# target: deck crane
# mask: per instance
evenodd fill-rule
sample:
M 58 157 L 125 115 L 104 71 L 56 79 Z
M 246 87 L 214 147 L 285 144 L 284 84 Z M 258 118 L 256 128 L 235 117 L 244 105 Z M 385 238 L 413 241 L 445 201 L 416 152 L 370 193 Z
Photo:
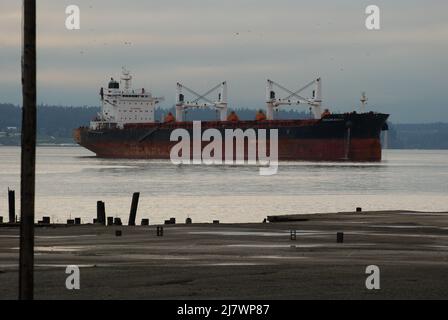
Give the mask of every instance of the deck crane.
M 214 108 L 220 112 L 220 121 L 227 121 L 227 84 L 225 80 L 224 82 L 220 83 L 203 94 L 200 94 L 189 88 L 185 86 L 180 83 L 177 83 L 176 108 L 176 121 L 180 122 L 184 121 L 183 118 L 185 110 L 192 108 Z M 217 101 L 210 100 L 207 96 L 219 89 L 218 97 Z M 184 90 L 195 96 L 194 100 L 190 101 L 185 101 Z
M 268 79 L 267 81 L 266 92 L 267 116 L 267 120 L 274 120 L 274 110 L 283 105 L 295 105 L 306 104 L 311 105 L 314 118 L 319 119 L 321 118 L 322 112 L 321 108 L 322 104 L 322 82 L 321 78 L 317 78 L 298 90 L 296 91 L 292 91 L 283 86 L 278 83 Z M 312 98 L 306 98 L 300 95 L 301 92 L 307 89 L 313 85 L 315 85 L 315 89 L 312 94 Z M 284 91 L 289 95 L 284 98 L 277 98 L 274 90 L 274 86 Z

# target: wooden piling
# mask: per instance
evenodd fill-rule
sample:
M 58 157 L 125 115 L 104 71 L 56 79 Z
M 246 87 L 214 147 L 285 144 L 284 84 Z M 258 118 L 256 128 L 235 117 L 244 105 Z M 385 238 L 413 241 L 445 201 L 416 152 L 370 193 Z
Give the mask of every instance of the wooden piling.
M 8 197 L 9 215 L 9 223 L 14 223 L 16 222 L 15 205 L 15 191 L 8 188 Z
M 164 223 L 165 225 L 176 224 L 176 218 L 173 217 L 168 220 L 165 220 Z
M 135 223 L 137 212 L 139 197 L 140 193 L 138 192 L 137 192 L 133 194 L 133 195 L 130 212 L 128 224 L 130 226 L 135 226 Z
M 105 225 L 106 221 L 105 204 L 103 201 L 97 201 L 97 223 L 104 225 Z
M 20 243 L 19 266 L 19 300 L 32 300 L 34 296 L 34 240 L 35 206 L 35 176 L 36 154 L 36 46 L 36 0 L 23 0 L 23 16 L 22 20 L 23 30 L 22 35 L 23 39 L 22 48 L 22 93 L 23 99 L 21 131 L 21 194 Z
M 343 243 L 344 241 L 344 233 L 342 232 L 337 232 L 337 243 Z
M 290 240 L 296 240 L 297 238 L 297 234 L 296 230 L 290 230 Z

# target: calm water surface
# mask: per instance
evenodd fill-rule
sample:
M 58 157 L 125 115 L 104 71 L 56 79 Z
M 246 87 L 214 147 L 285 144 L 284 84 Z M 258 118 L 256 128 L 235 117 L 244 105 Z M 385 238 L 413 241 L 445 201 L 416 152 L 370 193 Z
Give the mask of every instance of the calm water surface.
M 439 211 L 448 211 L 448 151 L 384 150 L 384 160 L 380 163 L 337 163 L 291 162 L 280 163 L 278 174 L 273 176 L 259 176 L 257 167 L 247 166 L 175 166 L 168 161 L 156 160 L 114 160 L 97 158 L 90 152 L 79 147 L 39 147 L 37 154 L 37 185 L 36 214 L 38 219 L 47 214 L 56 222 L 64 222 L 68 218 L 81 217 L 85 221 L 91 221 L 96 215 L 96 200 L 105 200 L 107 216 L 120 217 L 127 222 L 132 193 L 137 191 L 141 193 L 138 216 L 138 221 L 145 216 L 154 224 L 175 216 L 179 222 L 190 216 L 194 222 L 207 222 L 218 219 L 224 222 L 259 222 L 268 215 L 344 211 L 351 211 L 359 205 L 365 210 L 396 209 Z M 20 149 L 16 147 L 0 147 L 0 216 L 7 217 L 7 187 L 15 189 L 19 199 L 20 175 Z

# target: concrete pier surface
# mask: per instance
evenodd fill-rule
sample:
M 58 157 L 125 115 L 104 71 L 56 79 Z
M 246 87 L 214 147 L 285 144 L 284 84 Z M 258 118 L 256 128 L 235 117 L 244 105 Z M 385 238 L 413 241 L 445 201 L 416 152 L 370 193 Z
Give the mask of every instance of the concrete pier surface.
M 101 226 L 97 225 L 37 227 L 35 254 L 35 299 L 430 299 L 448 299 L 448 213 L 424 213 L 405 211 L 383 211 L 376 212 L 338 213 L 301 215 L 301 221 L 248 224 L 211 224 L 165 225 L 163 236 L 156 236 L 156 226 Z M 19 228 L 0 226 L 0 299 L 17 299 Z M 80 290 L 67 290 L 66 285 L 66 265 L 78 265 L 80 269 Z M 380 290 L 366 289 L 366 268 L 371 264 L 380 268 Z M 336 232 L 344 232 L 344 243 L 336 243 Z M 296 240 L 291 240 L 290 230 L 296 230 Z M 122 230 L 122 236 L 116 236 L 116 230 Z

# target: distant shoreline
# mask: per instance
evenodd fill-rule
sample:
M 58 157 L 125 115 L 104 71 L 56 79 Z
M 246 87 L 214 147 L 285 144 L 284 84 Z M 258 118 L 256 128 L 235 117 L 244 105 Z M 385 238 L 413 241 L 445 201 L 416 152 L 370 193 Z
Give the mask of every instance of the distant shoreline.
M 38 139 L 38 146 L 44 143 L 57 144 L 69 144 L 74 142 L 72 138 L 73 129 L 89 124 L 99 111 L 99 107 L 76 107 L 48 106 L 40 105 L 37 110 L 38 125 L 37 129 Z M 396 123 L 388 122 L 389 128 L 387 136 L 387 143 L 388 149 L 448 150 L 448 123 L 435 122 L 431 123 Z M 16 146 L 20 144 L 21 109 L 15 105 L 0 103 L 0 145 Z M 190 112 L 187 120 L 191 121 L 192 119 L 204 121 L 217 118 L 215 112 L 211 110 L 196 110 Z M 298 119 L 307 117 L 307 113 L 303 111 L 291 110 L 283 110 L 276 115 L 281 119 Z M 234 108 L 241 120 L 250 120 L 255 118 L 256 109 L 252 108 Z M 155 113 L 155 118 L 160 121 L 168 111 L 175 111 L 171 108 L 156 108 Z

